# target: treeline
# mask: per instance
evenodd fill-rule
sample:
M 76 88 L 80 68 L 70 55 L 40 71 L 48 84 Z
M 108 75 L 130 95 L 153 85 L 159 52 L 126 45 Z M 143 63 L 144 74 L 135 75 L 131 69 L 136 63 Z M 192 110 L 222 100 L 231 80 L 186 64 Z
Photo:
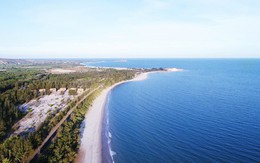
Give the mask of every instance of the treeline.
M 13 124 L 24 116 L 24 114 L 20 112 L 17 108 L 17 106 L 33 98 L 33 95 L 30 89 L 27 89 L 28 83 L 31 83 L 35 81 L 41 81 L 43 76 L 38 74 L 43 74 L 43 72 L 38 70 L 22 69 L 12 69 L 4 72 L 0 72 L 0 84 L 1 82 L 0 89 L 0 142 L 4 139 Z
M 34 162 L 39 162 L 43 163 L 48 162 L 73 162 L 77 155 L 77 152 L 79 148 L 80 136 L 80 125 L 81 125 L 87 111 L 90 106 L 95 98 L 96 98 L 101 91 L 101 89 L 94 92 L 83 101 L 74 111 L 71 115 L 69 119 L 61 126 L 57 132 L 57 136 L 54 140 L 41 155 L 37 160 L 34 160 Z
M 13 162 L 26 162 L 28 157 L 29 157 L 36 148 L 41 145 L 41 144 L 45 138 L 54 126 L 58 124 L 60 121 L 67 113 L 72 107 L 74 107 L 77 102 L 81 100 L 82 97 L 89 92 L 90 91 L 88 91 L 75 99 L 75 100 L 69 103 L 68 106 L 61 111 L 49 115 L 46 119 L 41 125 L 36 132 L 30 133 L 28 135 L 20 136 L 14 136 L 7 139 L 1 144 L 0 145 L 0 161 Z M 17 146 L 18 145 L 13 146 L 12 144 L 20 144 Z
M 74 111 L 71 115 L 71 116 L 61 127 L 57 132 L 57 136 L 46 149 L 37 160 L 34 160 L 34 162 L 38 162 L 42 163 L 49 162 L 74 162 L 75 159 L 77 155 L 77 152 L 80 146 L 80 126 L 82 123 L 84 119 L 86 113 L 96 97 L 100 94 L 103 89 L 121 81 L 131 79 L 133 76 L 133 74 L 126 76 L 115 73 L 113 76 L 115 78 L 108 78 L 103 82 L 105 83 L 103 88 L 96 91 L 86 98 L 83 103 L 80 104 Z
M 121 74 L 132 74 L 129 72 L 118 72 L 114 70 L 98 71 L 93 71 L 81 73 L 61 74 L 48 74 L 44 72 L 39 70 L 25 69 L 12 69 L 4 72 L 0 72 L 0 128 L 0 142 L 4 139 L 10 130 L 14 123 L 21 119 L 25 115 L 16 108 L 22 104 L 40 96 L 38 90 L 43 88 L 46 89 L 46 93 L 49 94 L 49 89 L 54 88 L 58 89 L 64 87 L 68 88 L 75 87 L 89 88 L 93 85 L 98 84 L 102 79 L 113 78 L 121 78 Z
M 125 71 L 107 70 L 99 72 L 95 71 L 83 73 L 65 74 L 58 75 L 48 74 L 41 73 L 43 74 L 39 75 L 37 71 L 33 74 L 37 76 L 30 75 L 36 79 L 26 80 L 25 76 L 23 80 L 13 80 L 19 82 L 18 87 L 15 86 L 10 89 L 1 92 L 0 111 L 0 132 L 3 133 L 1 138 L 3 139 L 12 125 L 24 115 L 17 110 L 17 105 L 21 104 L 26 101 L 24 98 L 33 91 L 32 90 L 43 88 L 47 89 L 50 87 L 60 88 L 61 87 L 78 87 L 93 88 L 101 85 L 108 86 L 116 82 L 129 79 L 133 77 L 134 73 L 133 71 Z M 48 116 L 42 125 L 38 128 L 36 132 L 30 133 L 28 135 L 20 136 L 13 136 L 5 140 L 0 146 L 0 161 L 21 162 L 26 162 L 26 158 L 31 154 L 31 152 L 39 146 L 51 130 L 67 113 L 87 92 L 86 93 L 72 101 L 67 107 L 60 112 L 48 115 Z M 84 116 L 85 110 L 92 101 L 88 101 L 83 103 L 85 104 L 78 108 L 76 112 L 71 116 L 71 120 L 67 122 L 63 127 L 59 129 L 59 133 L 62 132 L 69 131 L 71 135 L 72 133 L 76 133 Z M 77 149 L 78 143 L 78 134 L 74 134 L 76 135 L 70 137 L 68 143 L 72 150 Z M 13 109 L 16 113 L 11 112 L 9 106 L 4 103 L 7 97 L 10 104 L 13 104 Z M 18 92 L 22 90 L 26 90 L 24 96 L 13 92 Z M 57 143 L 61 141 L 60 138 L 64 139 L 61 135 L 57 134 Z M 51 160 L 55 158 L 50 157 L 41 157 L 41 159 L 46 160 L 46 159 Z M 52 147 L 50 146 L 47 151 L 53 151 Z M 15 116 L 9 121 L 4 121 L 13 116 Z M 16 102 L 20 97 L 23 101 Z M 72 153 L 64 151 L 60 153 Z M 15 99 L 15 93 L 18 96 Z M 11 144 L 20 144 L 13 146 Z M 29 99 L 36 98 L 34 97 L 30 97 Z M 88 100 L 92 99 L 89 96 Z M 3 114 L 4 112 L 9 114 Z

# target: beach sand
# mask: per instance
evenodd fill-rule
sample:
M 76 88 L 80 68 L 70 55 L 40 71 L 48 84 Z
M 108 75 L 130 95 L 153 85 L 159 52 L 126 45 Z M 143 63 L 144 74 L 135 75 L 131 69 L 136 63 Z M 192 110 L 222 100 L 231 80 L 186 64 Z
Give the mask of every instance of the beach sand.
M 80 146 L 76 160 L 76 162 L 81 163 L 101 163 L 102 161 L 102 125 L 103 121 L 104 109 L 106 102 L 107 96 L 110 91 L 117 86 L 124 83 L 134 81 L 141 81 L 146 79 L 148 75 L 148 73 L 142 73 L 138 75 L 134 78 L 135 79 L 120 82 L 113 85 L 113 86 L 109 87 L 102 91 L 100 95 L 94 100 L 93 104 L 85 116 L 85 127 L 82 134 L 81 142 Z
M 136 77 L 130 80 L 123 81 L 115 84 L 103 90 L 99 96 L 93 101 L 93 104 L 85 115 L 84 126 L 81 132 L 82 137 L 81 140 L 80 146 L 76 160 L 77 163 L 101 163 L 102 161 L 102 126 L 103 122 L 104 110 L 108 94 L 112 89 L 121 84 L 128 82 L 137 81 L 141 81 L 147 79 L 148 75 L 148 74 L 152 73 L 165 72 L 173 72 L 182 71 L 182 69 L 170 68 L 167 69 L 167 71 L 163 71 L 147 72 L 136 75 Z

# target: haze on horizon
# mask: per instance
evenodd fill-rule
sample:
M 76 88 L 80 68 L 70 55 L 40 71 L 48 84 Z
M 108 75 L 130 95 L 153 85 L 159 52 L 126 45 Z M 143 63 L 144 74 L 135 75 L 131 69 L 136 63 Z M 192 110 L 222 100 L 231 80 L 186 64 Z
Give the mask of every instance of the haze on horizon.
M 101 0 L 94 1 L 44 0 L 38 1 L 26 0 L 24 1 L 1 1 L 0 8 L 0 58 L 111 58 L 153 58 L 160 57 L 174 58 L 199 57 L 220 58 L 224 57 L 231 58 L 260 58 L 260 0 L 184 0 L 180 1 L 174 0 L 139 0 L 125 1 L 113 0 L 109 1 Z

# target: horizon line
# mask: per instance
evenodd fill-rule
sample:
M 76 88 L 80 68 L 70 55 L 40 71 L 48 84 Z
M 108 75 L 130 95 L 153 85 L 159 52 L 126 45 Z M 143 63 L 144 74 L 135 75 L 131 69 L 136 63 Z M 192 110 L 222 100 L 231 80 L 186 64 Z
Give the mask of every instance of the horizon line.
M 50 58 L 39 58 L 23 57 L 12 57 L 8 58 L 4 57 L 0 57 L 0 59 L 28 59 L 39 60 L 56 59 L 54 60 L 63 59 L 71 59 L 75 60 L 80 59 L 260 59 L 260 57 L 149 57 L 142 57 L 138 58 L 134 57 L 124 57 L 126 58 L 120 57 L 101 57 L 97 58 L 93 57 L 94 58 L 89 58 L 73 57 L 75 58 L 71 57 L 67 58 L 68 57 L 60 58 L 61 57 L 54 58 L 56 57 Z

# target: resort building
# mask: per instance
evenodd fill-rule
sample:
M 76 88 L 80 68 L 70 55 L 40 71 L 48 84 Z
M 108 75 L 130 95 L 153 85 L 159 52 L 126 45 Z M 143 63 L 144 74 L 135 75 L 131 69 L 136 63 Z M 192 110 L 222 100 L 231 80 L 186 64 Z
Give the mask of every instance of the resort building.
M 46 91 L 46 89 L 39 89 L 40 94 L 43 95 Z
M 50 88 L 50 92 L 52 93 L 56 92 L 56 88 Z
M 76 91 L 76 88 L 69 88 L 69 90 Z
M 78 94 L 82 94 L 84 91 L 84 89 L 82 88 L 78 88 L 77 93 Z
M 66 88 L 60 88 L 57 92 L 60 94 L 64 94 L 64 93 L 66 90 Z

